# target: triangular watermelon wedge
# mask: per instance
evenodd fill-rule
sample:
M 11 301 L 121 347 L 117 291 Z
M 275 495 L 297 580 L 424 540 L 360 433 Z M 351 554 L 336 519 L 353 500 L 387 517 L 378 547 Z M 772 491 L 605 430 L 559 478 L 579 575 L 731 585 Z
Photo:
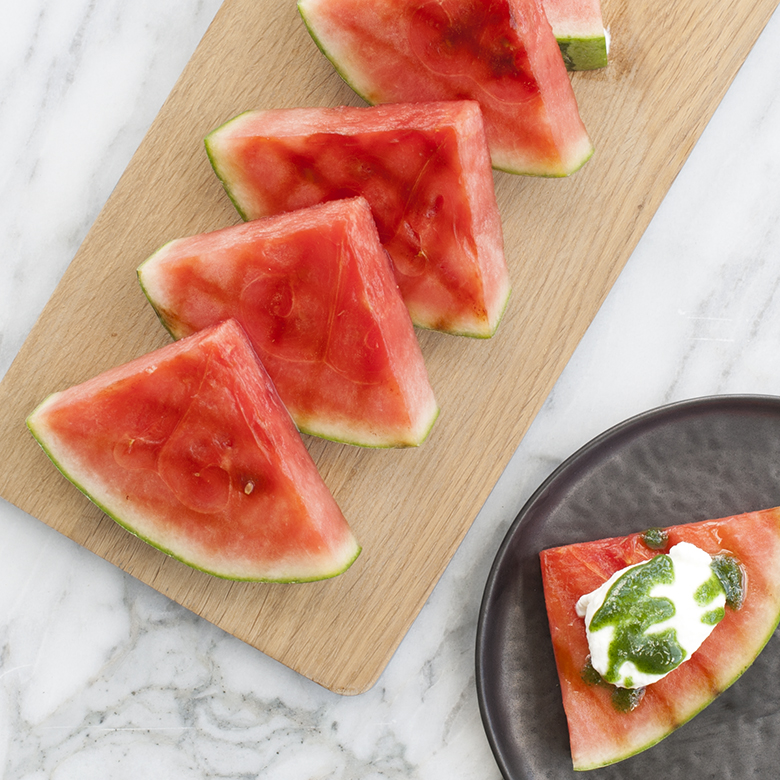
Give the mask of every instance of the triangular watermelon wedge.
M 780 619 L 780 507 L 741 515 L 665 528 L 669 541 L 663 549 L 651 549 L 640 534 L 556 547 L 540 552 L 545 600 L 565 711 L 568 724 L 574 770 L 594 769 L 620 761 L 656 744 L 703 709 L 747 669 L 771 637 Z M 689 541 L 713 556 L 730 555 L 739 563 L 744 575 L 743 604 L 737 609 L 726 608 L 726 615 L 691 658 L 664 678 L 648 686 L 639 704 L 631 711 L 620 711 L 613 705 L 611 688 L 587 680 L 588 646 L 583 619 L 576 615 L 575 606 L 580 596 L 594 590 L 618 570 L 666 551 L 679 541 Z
M 243 331 L 233 319 L 222 324 L 162 348 L 45 399 L 27 419 L 28 427 L 59 470 L 97 505 L 123 527 L 164 552 L 193 567 L 227 579 L 290 582 L 326 579 L 347 570 L 361 550 Z
M 557 177 L 569 175 L 580 168 L 591 156 L 594 149 L 582 121 L 561 51 L 539 0 L 298 0 L 298 9 L 312 37 L 346 82 L 370 104 L 472 99 L 478 101 L 482 109 L 493 166 L 512 173 Z
M 300 431 L 351 444 L 378 447 L 418 446 L 427 436 L 439 412 L 411 320 L 397 288 L 386 252 L 381 246 L 368 204 L 360 197 L 328 203 L 169 242 L 138 267 L 140 284 L 167 329 L 177 339 L 233 317 L 242 325 Z

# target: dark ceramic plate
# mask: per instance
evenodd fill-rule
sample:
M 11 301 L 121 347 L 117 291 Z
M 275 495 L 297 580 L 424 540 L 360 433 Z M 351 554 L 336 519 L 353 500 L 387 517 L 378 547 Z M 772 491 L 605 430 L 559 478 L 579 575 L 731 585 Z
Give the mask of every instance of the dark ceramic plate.
M 642 414 L 602 434 L 565 461 L 537 490 L 512 524 L 497 554 L 486 585 L 479 618 L 476 653 L 477 688 L 482 721 L 499 767 L 507 780 L 531 780 L 576 778 L 635 780 L 775 777 L 780 765 L 780 645 L 775 635 L 749 670 L 706 709 L 653 748 L 611 766 L 581 774 L 572 770 L 567 731 L 544 604 L 538 553 L 547 547 L 625 534 L 650 528 L 714 518 L 780 505 L 780 398 L 759 396 L 719 396 L 678 403 Z

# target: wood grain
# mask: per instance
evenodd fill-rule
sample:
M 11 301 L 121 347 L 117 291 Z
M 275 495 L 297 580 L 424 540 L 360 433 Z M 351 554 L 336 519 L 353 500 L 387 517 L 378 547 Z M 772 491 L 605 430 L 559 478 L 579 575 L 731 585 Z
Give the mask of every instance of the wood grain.
M 56 471 L 26 430 L 24 418 L 45 396 L 166 343 L 168 339 L 136 283 L 135 268 L 167 240 L 239 221 L 207 161 L 202 139 L 214 127 L 247 108 L 360 103 L 313 45 L 291 0 L 226 0 L 68 269 L 0 386 L 0 495 L 186 607 L 322 685 L 347 695 L 361 692 L 373 685 L 430 593 L 598 309 L 747 54 L 777 5 L 777 0 L 692 0 L 683 4 L 603 0 L 604 17 L 612 35 L 611 64 L 604 70 L 572 75 L 581 112 L 597 148 L 593 159 L 578 173 L 566 180 L 542 180 L 494 174 L 514 291 L 506 317 L 494 339 L 485 342 L 420 331 L 420 341 L 442 412 L 429 440 L 417 450 L 371 451 L 307 438 L 307 446 L 363 545 L 364 552 L 349 572 L 331 581 L 295 586 L 224 582 L 187 568 L 134 538 L 98 511 Z

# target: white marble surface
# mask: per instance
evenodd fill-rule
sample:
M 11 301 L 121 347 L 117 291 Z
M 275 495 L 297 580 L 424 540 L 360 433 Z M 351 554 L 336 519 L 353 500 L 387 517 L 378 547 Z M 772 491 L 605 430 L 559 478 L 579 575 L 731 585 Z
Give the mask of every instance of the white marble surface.
M 432 596 L 376 686 L 361 696 L 346 698 L 325 691 L 184 610 L 5 502 L 0 501 L 0 775 L 7 780 L 119 778 L 397 778 L 487 780 L 500 777 L 480 723 L 474 681 L 474 640 L 480 598 L 493 556 L 510 522 L 540 481 L 589 438 L 631 415 L 673 400 L 718 393 L 780 393 L 780 135 L 780 13 L 776 13 L 675 183 L 606 302 Z M 0 376 L 4 373 L 219 6 L 219 0 L 27 0 L 5 4 L 0 32 L 0 131 L 4 152 L 0 186 Z

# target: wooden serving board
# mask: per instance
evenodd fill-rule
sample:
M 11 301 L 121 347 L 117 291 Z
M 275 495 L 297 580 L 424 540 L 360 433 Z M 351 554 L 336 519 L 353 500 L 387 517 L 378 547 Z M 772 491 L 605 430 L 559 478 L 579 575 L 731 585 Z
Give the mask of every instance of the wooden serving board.
M 169 342 L 136 282 L 135 269 L 151 252 L 170 239 L 235 223 L 238 218 L 211 169 L 201 141 L 207 132 L 246 108 L 361 104 L 310 40 L 292 0 L 226 0 L 68 269 L 0 386 L 0 495 L 191 610 L 329 689 L 348 695 L 364 691 L 375 682 L 433 588 L 598 309 L 747 54 L 779 0 L 690 0 L 686 3 L 603 0 L 604 17 L 612 36 L 611 63 L 606 70 L 572 75 L 581 111 L 597 150 L 584 169 L 565 180 L 531 179 L 496 173 L 495 179 L 514 291 L 507 314 L 494 339 L 483 342 L 422 331 L 418 333 L 442 413 L 429 439 L 416 450 L 373 451 L 307 438 L 307 446 L 363 546 L 363 554 L 347 573 L 330 581 L 301 585 L 231 583 L 194 571 L 137 540 L 97 510 L 57 472 L 25 428 L 25 417 L 45 396 Z

